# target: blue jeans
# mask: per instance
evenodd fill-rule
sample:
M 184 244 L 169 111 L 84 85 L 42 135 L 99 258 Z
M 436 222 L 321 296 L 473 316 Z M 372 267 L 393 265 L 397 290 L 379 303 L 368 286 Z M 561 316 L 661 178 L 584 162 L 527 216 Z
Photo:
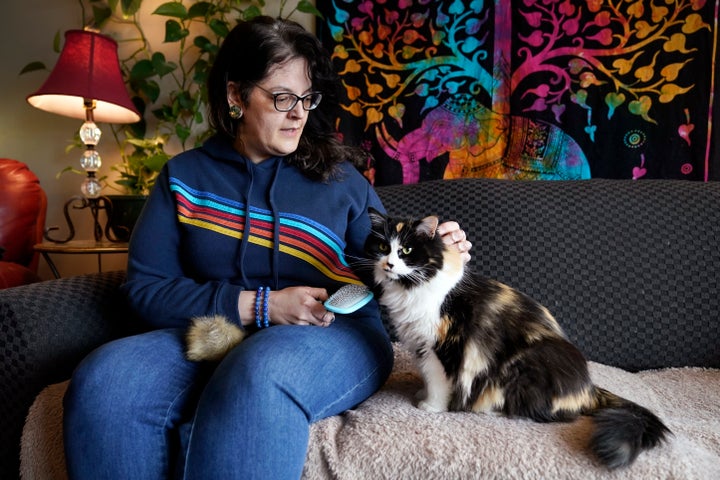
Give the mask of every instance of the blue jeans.
M 217 365 L 189 362 L 184 357 L 184 331 L 176 329 L 158 330 L 108 343 L 90 354 L 75 371 L 65 401 L 65 446 L 70 479 L 163 479 L 173 477 L 191 479 L 299 479 L 305 460 L 311 423 L 354 407 L 375 392 L 386 380 L 392 368 L 392 347 L 378 319 L 352 319 L 338 315 L 334 323 L 328 328 L 305 326 L 274 326 L 249 336 Z

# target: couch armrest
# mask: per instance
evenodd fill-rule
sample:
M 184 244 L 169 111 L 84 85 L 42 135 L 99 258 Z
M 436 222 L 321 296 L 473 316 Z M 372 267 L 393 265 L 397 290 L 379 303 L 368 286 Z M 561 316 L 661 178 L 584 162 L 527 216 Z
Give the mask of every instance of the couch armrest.
M 0 464 L 12 470 L 0 473 L 1 478 L 16 478 L 19 455 L 19 441 L 26 413 L 38 392 L 48 384 L 68 378 L 79 361 L 92 350 L 103 343 L 138 330 L 139 324 L 130 311 L 118 288 L 125 278 L 124 272 L 106 272 L 54 280 L 0 290 L 0 394 Z

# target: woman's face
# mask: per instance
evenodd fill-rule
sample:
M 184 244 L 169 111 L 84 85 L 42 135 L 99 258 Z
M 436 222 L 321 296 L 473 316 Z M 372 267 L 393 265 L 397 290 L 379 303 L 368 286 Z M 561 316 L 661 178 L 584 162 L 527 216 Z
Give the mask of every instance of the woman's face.
M 256 164 L 274 156 L 284 156 L 296 150 L 309 114 L 299 101 L 291 111 L 283 112 L 276 110 L 272 93 L 292 93 L 299 96 L 307 95 L 312 89 L 312 84 L 307 71 L 307 61 L 303 58 L 294 58 L 271 69 L 269 74 L 252 89 L 248 102 L 242 102 L 236 83 L 228 82 L 228 101 L 242 108 L 243 113 L 234 147 Z

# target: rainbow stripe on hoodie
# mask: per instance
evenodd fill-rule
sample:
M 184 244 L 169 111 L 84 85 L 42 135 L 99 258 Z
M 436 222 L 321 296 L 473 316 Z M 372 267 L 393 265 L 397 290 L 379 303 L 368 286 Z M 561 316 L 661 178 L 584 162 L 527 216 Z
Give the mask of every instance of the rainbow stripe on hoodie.
M 246 219 L 250 218 L 249 243 L 273 249 L 275 217 L 271 211 L 254 207 L 249 208 L 245 204 L 210 193 L 196 190 L 173 178 L 170 183 L 177 202 L 178 220 L 182 223 L 210 230 L 235 239 L 242 239 L 246 231 Z M 337 282 L 360 284 L 361 282 L 348 265 L 344 258 L 345 243 L 327 228 L 305 216 L 289 213 L 278 213 L 279 221 L 279 252 L 289 255 L 308 263 L 329 278 Z

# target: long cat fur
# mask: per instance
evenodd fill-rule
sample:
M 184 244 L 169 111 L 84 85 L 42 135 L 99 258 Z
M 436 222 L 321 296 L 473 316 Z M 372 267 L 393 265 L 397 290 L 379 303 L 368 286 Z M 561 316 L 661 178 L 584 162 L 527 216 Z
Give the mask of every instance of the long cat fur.
M 372 231 L 365 244 L 366 252 L 373 259 L 371 264 L 380 304 L 386 307 L 391 325 L 406 348 L 415 353 L 424 382 L 419 408 L 433 412 L 452 411 L 496 412 L 512 417 L 526 417 L 539 422 L 570 421 L 581 415 L 592 415 L 594 430 L 589 446 L 601 463 L 612 469 L 630 465 L 641 451 L 655 447 L 664 441 L 671 432 L 656 415 L 643 407 L 596 386 L 591 382 L 585 357 L 566 337 L 558 323 L 546 308 L 528 296 L 501 283 L 467 271 L 457 249 L 445 247 L 437 232 L 438 218 L 432 215 L 420 220 L 389 218 L 370 208 Z

